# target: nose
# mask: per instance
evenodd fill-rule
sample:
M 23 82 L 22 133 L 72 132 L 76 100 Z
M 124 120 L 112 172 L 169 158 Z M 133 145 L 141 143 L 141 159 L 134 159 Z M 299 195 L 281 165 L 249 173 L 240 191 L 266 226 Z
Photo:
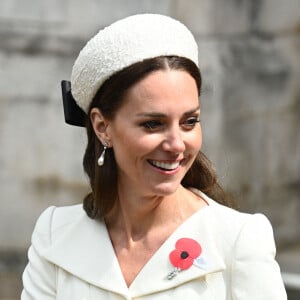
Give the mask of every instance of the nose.
M 163 150 L 168 152 L 177 153 L 181 153 L 185 151 L 185 145 L 182 134 L 180 128 L 176 127 L 174 128 L 170 128 L 166 133 L 165 138 L 163 142 Z

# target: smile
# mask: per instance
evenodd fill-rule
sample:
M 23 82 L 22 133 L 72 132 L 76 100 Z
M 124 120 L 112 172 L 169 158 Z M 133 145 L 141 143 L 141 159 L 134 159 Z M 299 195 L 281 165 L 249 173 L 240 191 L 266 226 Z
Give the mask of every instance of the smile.
M 170 163 L 172 162 L 165 162 L 153 160 L 149 160 L 149 163 L 153 166 L 163 170 L 167 170 L 169 171 L 177 169 L 179 167 L 180 163 L 179 161 L 174 162 Z

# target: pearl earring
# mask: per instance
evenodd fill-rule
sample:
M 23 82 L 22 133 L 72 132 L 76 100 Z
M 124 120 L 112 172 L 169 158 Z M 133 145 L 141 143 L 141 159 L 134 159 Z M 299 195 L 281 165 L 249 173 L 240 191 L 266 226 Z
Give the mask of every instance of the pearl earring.
M 99 166 L 103 166 L 104 165 L 105 155 L 106 149 L 108 148 L 107 144 L 102 145 L 104 146 L 104 148 L 97 162 Z

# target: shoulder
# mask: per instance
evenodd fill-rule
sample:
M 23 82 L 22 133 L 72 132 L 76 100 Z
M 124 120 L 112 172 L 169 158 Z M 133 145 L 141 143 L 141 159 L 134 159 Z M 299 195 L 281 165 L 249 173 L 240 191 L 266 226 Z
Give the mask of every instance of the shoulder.
M 224 206 L 207 197 L 205 198 L 210 205 L 208 223 L 213 233 L 216 246 L 226 265 L 231 283 L 232 294 L 235 299 L 287 299 L 281 275 L 279 266 L 275 259 L 276 250 L 272 226 L 266 216 L 262 214 L 249 214 L 240 212 Z
M 63 230 L 66 228 L 71 226 L 81 218 L 88 218 L 85 213 L 81 204 L 80 205 L 76 205 L 60 207 L 53 206 L 49 207 L 43 211 L 37 220 L 32 236 L 32 244 L 44 244 L 44 246 L 51 244 L 52 239 L 55 234 L 59 231 Z
M 241 212 L 221 204 L 212 199 L 202 192 L 198 190 L 194 190 L 197 194 L 201 196 L 208 204 L 210 213 L 213 221 L 225 228 L 228 226 L 232 227 L 233 226 L 239 228 L 243 226 L 248 222 L 253 223 L 257 223 L 258 226 L 262 225 L 263 226 L 270 227 L 270 223 L 266 216 L 260 213 L 251 214 L 249 213 Z
M 241 229 L 248 224 L 255 227 L 263 227 L 270 228 L 270 223 L 268 219 L 264 214 L 258 213 L 252 214 L 239 211 L 220 204 L 213 200 L 209 198 L 209 204 L 211 207 L 212 214 L 215 216 L 215 220 L 219 222 L 218 223 L 222 222 L 222 227 L 228 228 L 228 225 L 232 230 L 232 226 L 238 230 Z
M 54 228 L 54 229 L 58 227 L 63 226 L 76 220 L 82 215 L 84 214 L 83 208 L 81 204 L 77 204 L 79 205 L 66 206 L 62 207 L 51 206 L 44 210 L 39 217 L 36 224 L 36 229 L 45 229 L 45 227 L 49 228 L 50 225 L 55 227 Z
M 275 252 L 273 232 L 270 222 L 266 216 L 260 213 L 252 214 L 237 211 L 237 210 L 227 207 L 218 203 L 201 192 L 198 192 L 208 204 L 207 214 L 208 216 L 206 219 L 211 231 L 220 247 L 223 249 L 227 248 L 229 252 L 238 244 L 244 244 L 249 245 L 249 243 L 255 243 L 264 242 L 268 243 Z

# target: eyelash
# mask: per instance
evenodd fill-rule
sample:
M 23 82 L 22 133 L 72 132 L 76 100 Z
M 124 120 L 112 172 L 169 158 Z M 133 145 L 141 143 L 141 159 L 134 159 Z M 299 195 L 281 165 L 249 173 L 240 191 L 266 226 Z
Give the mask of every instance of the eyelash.
M 151 130 L 153 130 L 158 127 L 162 125 L 163 124 L 159 121 L 152 120 L 144 122 L 141 125 L 145 128 Z
M 150 131 L 154 131 L 159 129 L 161 126 L 165 126 L 164 125 L 161 121 L 157 120 L 151 120 L 141 123 L 141 126 Z M 200 119 L 197 117 L 189 117 L 183 122 L 179 124 L 184 128 L 184 129 L 189 130 L 193 129 L 196 125 L 198 123 L 200 123 Z

